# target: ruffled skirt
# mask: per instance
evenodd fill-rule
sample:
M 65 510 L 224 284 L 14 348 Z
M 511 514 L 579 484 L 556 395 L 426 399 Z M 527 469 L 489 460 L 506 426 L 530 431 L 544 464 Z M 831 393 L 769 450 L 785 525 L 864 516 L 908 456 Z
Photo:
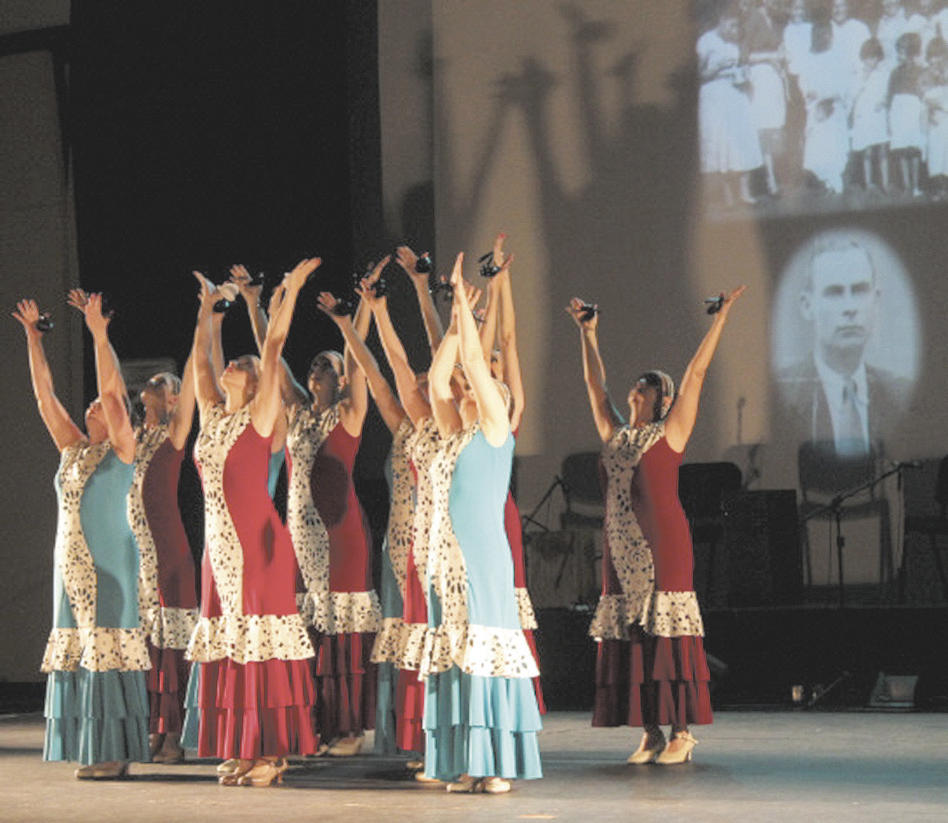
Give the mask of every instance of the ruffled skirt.
M 452 666 L 447 672 L 428 675 L 425 685 L 425 775 L 447 781 L 454 780 L 464 773 L 473 777 L 496 776 L 509 779 L 533 779 L 543 777 L 537 735 L 541 725 L 533 684 L 529 678 L 506 678 L 469 675 Z
M 217 661 L 193 665 L 188 688 L 187 707 L 182 743 L 187 748 L 196 749 L 201 757 L 253 759 L 315 753 L 318 742 L 312 722 L 315 692 L 308 659 L 287 661 L 278 659 L 240 664 L 228 659 Z
M 149 705 L 144 671 L 91 671 L 81 667 L 74 671 L 54 671 L 48 675 L 44 712 L 46 720 L 43 759 L 50 761 L 76 761 L 83 765 L 114 761 L 149 761 Z
M 150 721 L 149 730 L 152 734 L 181 733 L 183 725 L 185 690 L 188 682 L 191 665 L 185 658 L 183 649 L 159 648 L 148 641 L 148 648 L 151 661 L 151 668 L 147 673 L 146 683 L 150 707 Z
M 424 726 L 425 683 L 418 679 L 418 671 L 404 669 L 398 671 L 397 696 L 398 713 L 396 725 L 396 744 L 401 751 L 423 752 L 425 747 Z
M 713 720 L 709 688 L 710 675 L 701 637 L 689 636 L 670 638 L 650 635 L 633 625 L 629 641 L 605 639 L 600 642 L 596 666 L 596 690 L 592 725 L 609 727 L 623 725 L 636 726 L 672 725 L 677 730 L 691 725 L 711 724 Z
M 370 660 L 375 634 L 371 633 L 355 633 L 331 635 L 320 635 L 311 630 L 311 639 L 316 650 L 315 665 L 315 678 L 317 693 L 316 722 L 321 738 L 327 743 L 338 737 L 357 736 L 375 727 L 376 697 L 376 665 Z

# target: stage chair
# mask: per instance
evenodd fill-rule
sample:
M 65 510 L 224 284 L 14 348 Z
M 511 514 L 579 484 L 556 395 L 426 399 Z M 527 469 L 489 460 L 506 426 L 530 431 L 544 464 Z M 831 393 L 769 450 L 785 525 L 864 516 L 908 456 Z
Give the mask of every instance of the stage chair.
M 603 483 L 599 452 L 580 452 L 567 455 L 562 462 L 560 477 L 567 507 L 561 515 L 561 526 L 563 530 L 582 528 L 602 529 L 605 505 L 603 493 Z
M 718 588 L 715 584 L 718 576 L 717 548 L 724 538 L 724 514 L 723 503 L 726 497 L 741 490 L 742 474 L 737 465 L 731 462 L 684 463 L 679 469 L 678 489 L 681 503 L 689 522 L 693 543 L 708 545 L 708 569 L 706 583 L 699 595 L 700 601 L 713 605 L 727 605 L 715 602 Z

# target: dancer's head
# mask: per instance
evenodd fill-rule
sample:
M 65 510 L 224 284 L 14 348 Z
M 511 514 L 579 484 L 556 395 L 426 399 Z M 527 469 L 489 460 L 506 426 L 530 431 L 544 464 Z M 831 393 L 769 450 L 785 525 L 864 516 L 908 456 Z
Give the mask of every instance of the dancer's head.
M 220 384 L 229 398 L 236 398 L 240 406 L 254 398 L 259 380 L 261 367 L 259 358 L 253 355 L 244 355 L 229 361 L 220 379 Z
M 338 352 L 331 349 L 318 353 L 312 360 L 308 374 L 307 383 L 308 389 L 316 400 L 318 405 L 325 406 L 331 405 L 340 399 L 346 386 L 346 379 L 344 373 L 344 361 L 342 355 Z
M 88 437 L 91 443 L 98 443 L 107 439 L 108 435 L 108 428 L 104 410 L 100 398 L 96 397 L 89 405 L 85 412 L 85 424 Z
M 163 422 L 170 416 L 177 404 L 181 389 L 181 380 L 175 375 L 169 372 L 162 372 L 154 375 L 149 379 L 141 391 L 139 397 L 145 412 L 146 418 L 150 418 L 157 422 Z
M 640 375 L 629 392 L 628 401 L 630 409 L 630 418 L 634 424 L 641 425 L 660 421 L 666 417 L 675 399 L 676 393 L 674 382 L 670 376 L 663 371 L 651 370 Z

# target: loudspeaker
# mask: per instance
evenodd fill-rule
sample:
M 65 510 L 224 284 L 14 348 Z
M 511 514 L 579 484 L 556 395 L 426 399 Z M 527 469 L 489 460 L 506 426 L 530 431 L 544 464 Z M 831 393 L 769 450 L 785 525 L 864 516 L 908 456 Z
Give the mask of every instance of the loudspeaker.
M 746 491 L 727 496 L 724 501 L 724 535 L 727 552 L 728 607 L 783 605 L 793 605 L 802 603 L 803 587 L 802 558 L 800 545 L 796 495 L 795 490 L 773 490 L 769 491 Z

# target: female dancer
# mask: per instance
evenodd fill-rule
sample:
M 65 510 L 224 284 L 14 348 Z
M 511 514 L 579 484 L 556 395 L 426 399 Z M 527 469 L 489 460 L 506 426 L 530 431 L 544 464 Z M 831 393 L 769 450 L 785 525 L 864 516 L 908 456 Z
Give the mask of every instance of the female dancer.
M 185 692 L 190 667 L 183 655 L 198 618 L 194 563 L 178 506 L 178 485 L 185 444 L 190 432 L 194 409 L 193 357 L 188 356 L 183 381 L 171 373 L 156 373 L 139 393 L 144 410 L 144 423 L 135 431 L 136 443 L 133 481 L 128 497 L 128 518 L 140 551 L 139 596 L 142 624 L 146 632 L 151 665 L 146 681 L 150 702 L 150 750 L 153 762 L 172 763 L 183 761 L 184 752 L 180 744 Z M 102 374 L 118 397 L 127 391 L 117 362 L 106 364 Z M 70 290 L 68 303 L 84 313 L 89 297 L 81 289 Z
M 407 560 L 411 549 L 412 501 L 413 482 L 406 443 L 413 430 L 411 421 L 380 371 L 376 360 L 356 330 L 349 315 L 338 312 L 338 301 L 328 291 L 319 295 L 319 307 L 335 322 L 343 336 L 347 348 L 367 380 L 369 390 L 392 437 L 392 446 L 385 466 L 391 494 L 388 523 L 382 554 L 381 599 L 382 620 L 380 630 L 375 639 L 370 661 L 378 666 L 378 679 L 375 730 L 375 750 L 380 753 L 391 753 L 397 749 L 396 725 L 397 707 L 397 666 L 403 631 L 403 615 L 407 575 Z M 367 283 L 360 288 L 360 296 L 367 304 L 376 297 Z
M 108 318 L 102 316 L 100 295 L 91 294 L 84 308 L 86 324 L 94 339 L 99 396 L 85 411 L 87 435 L 83 434 L 57 398 L 42 342 L 37 304 L 31 300 L 20 301 L 14 315 L 26 332 L 32 384 L 42 418 L 62 457 L 55 481 L 60 505 L 55 553 L 53 625 L 41 668 L 47 674 L 44 760 L 77 760 L 83 765 L 75 772 L 77 778 L 117 778 L 126 775 L 129 761 L 148 761 L 148 702 L 144 673 L 150 665 L 144 632 L 140 625 L 137 584 L 139 553 L 127 518 L 126 497 L 132 481 L 135 440 L 123 398 L 107 389 L 111 382 L 103 372 L 115 363 L 107 335 Z
M 319 749 L 334 756 L 352 756 L 360 750 L 365 729 L 373 729 L 376 679 L 370 656 L 375 633 L 380 625 L 380 606 L 372 585 L 369 528 L 354 490 L 352 474 L 368 404 L 365 378 L 347 349 L 344 357 L 333 351 L 322 352 L 313 359 L 308 378 L 309 392 L 296 382 L 287 364 L 281 360 L 281 390 L 287 411 L 288 494 L 287 521 L 300 571 L 298 606 L 305 622 L 312 627 L 312 639 L 316 647 L 317 727 L 323 742 Z M 246 299 L 258 345 L 269 323 L 249 288 L 250 278 L 244 267 L 233 267 L 231 274 Z M 355 329 L 364 339 L 371 317 L 367 308 L 360 305 L 354 320 Z M 376 266 L 369 279 L 375 281 L 388 261 L 387 257 Z
M 540 778 L 541 770 L 536 734 L 541 724 L 531 679 L 539 672 L 521 629 L 514 588 L 513 564 L 503 525 L 503 507 L 509 485 L 513 443 L 504 393 L 490 375 L 461 276 L 462 255 L 458 256 L 453 270 L 454 304 L 451 330 L 441 343 L 429 374 L 432 409 L 444 442 L 431 468 L 435 505 L 428 562 L 430 632 L 426 642 L 423 672 L 426 676 L 425 724 L 426 740 L 425 775 L 449 781 L 448 791 L 502 793 L 510 790 L 509 778 Z M 460 416 L 454 404 L 450 378 L 459 347 L 467 388 Z
M 413 479 L 413 511 L 410 535 L 410 550 L 405 560 L 401 637 L 395 655 L 395 666 L 399 671 L 396 689 L 396 746 L 403 751 L 421 753 L 424 749 L 423 713 L 424 709 L 424 684 L 419 678 L 428 619 L 425 595 L 429 536 L 433 504 L 430 471 L 440 440 L 427 396 L 427 374 L 419 379 L 412 370 L 404 349 L 390 318 L 385 297 L 377 297 L 370 291 L 363 291 L 363 300 L 372 310 L 380 340 L 392 371 L 400 401 L 413 426 L 405 444 Z M 434 352 L 442 339 L 443 330 L 428 287 L 428 275 L 417 272 L 417 257 L 409 247 L 403 246 L 396 250 L 398 263 L 410 277 L 416 292 L 429 344 Z M 415 779 L 428 783 L 423 771 L 423 759 L 408 760 L 408 767 L 416 772 Z
M 282 778 L 287 753 L 314 753 L 316 745 L 312 724 L 314 689 L 309 663 L 314 651 L 296 607 L 295 582 L 297 569 L 292 544 L 265 488 L 271 437 L 281 415 L 279 361 L 299 291 L 321 260 L 305 258 L 287 275 L 271 301 L 271 319 L 260 359 L 245 356 L 229 362 L 218 382 L 212 365 L 210 316 L 217 297 L 212 286 L 200 275 L 201 297 L 194 346 L 194 368 L 201 429 L 196 446 L 205 497 L 205 550 L 202 583 L 201 616 L 188 648 L 188 657 L 201 663 L 199 683 L 199 755 L 234 760 L 233 769 L 220 777 L 222 785 L 266 786 Z
M 702 384 L 734 301 L 745 291 L 743 286 L 723 297 L 723 304 L 686 371 L 677 398 L 671 377 L 660 371 L 648 371 L 638 379 L 629 393 L 630 425 L 623 420 L 608 394 L 604 367 L 598 348 L 598 315 L 575 297 L 567 308 L 580 330 L 585 381 L 596 427 L 604 445 L 602 459 L 607 477 L 603 591 L 589 633 L 599 642 L 593 726 L 642 725 L 645 730 L 639 747 L 628 759 L 629 763 L 677 764 L 690 760 L 696 742 L 687 725 L 712 723 L 708 686 L 709 674 L 703 647 L 703 626 L 692 581 L 693 561 L 691 538 L 677 492 L 678 468 L 695 423 Z M 667 745 L 659 724 L 671 724 L 671 738 Z

